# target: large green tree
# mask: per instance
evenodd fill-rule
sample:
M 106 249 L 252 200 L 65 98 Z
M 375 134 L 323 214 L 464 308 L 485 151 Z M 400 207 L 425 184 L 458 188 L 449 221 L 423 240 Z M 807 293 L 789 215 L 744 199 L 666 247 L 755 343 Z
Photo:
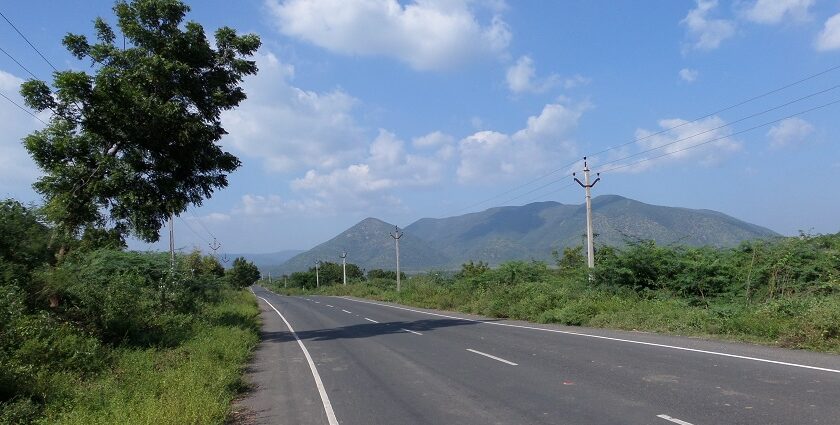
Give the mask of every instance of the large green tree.
M 244 288 L 253 284 L 261 277 L 259 270 L 254 264 L 248 261 L 244 257 L 239 257 L 234 260 L 232 268 L 227 271 L 228 279 L 232 286 Z
M 98 17 L 94 22 L 96 41 L 91 43 L 85 35 L 67 34 L 62 43 L 77 59 L 91 61 L 91 71 L 61 71 L 55 73 L 52 85 L 33 79 L 23 84 L 21 92 L 29 106 L 39 111 L 50 110 L 53 115 L 47 127 L 26 137 L 24 145 L 45 174 L 33 186 L 44 196 L 46 216 L 67 233 L 74 235 L 87 225 L 108 225 L 147 241 L 157 241 L 161 227 L 170 214 L 183 212 L 191 204 L 199 205 L 216 190 L 228 186 L 227 174 L 240 167 L 240 161 L 232 154 L 222 150 L 218 143 L 226 132 L 220 121 L 221 112 L 235 107 L 247 97 L 240 86 L 243 77 L 258 72 L 255 62 L 248 59 L 261 44 L 257 35 L 238 35 L 232 28 L 222 27 L 215 32 L 215 48 L 211 45 L 202 26 L 194 21 L 183 23 L 189 7 L 178 0 L 134 0 L 117 2 L 113 8 L 119 34 L 104 20 Z

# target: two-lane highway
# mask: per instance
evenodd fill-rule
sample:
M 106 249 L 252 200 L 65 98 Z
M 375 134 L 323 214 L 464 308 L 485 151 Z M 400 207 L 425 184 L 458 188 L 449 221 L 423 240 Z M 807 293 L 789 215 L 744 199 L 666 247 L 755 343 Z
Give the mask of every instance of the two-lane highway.
M 421 424 L 769 424 L 840 423 L 840 360 L 838 356 L 647 334 L 536 325 L 521 322 L 499 321 L 341 297 L 284 297 L 254 286 L 263 314 L 263 339 L 249 377 L 257 388 L 245 403 L 262 423 Z

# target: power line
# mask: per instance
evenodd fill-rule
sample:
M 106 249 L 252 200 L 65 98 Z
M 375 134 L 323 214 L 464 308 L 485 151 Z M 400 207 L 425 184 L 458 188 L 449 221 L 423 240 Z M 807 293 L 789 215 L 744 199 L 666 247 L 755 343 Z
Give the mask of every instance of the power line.
M 680 149 L 650 158 L 645 158 L 637 161 L 616 166 L 599 171 L 603 173 L 629 167 L 641 163 L 657 159 L 678 153 L 737 135 L 741 134 L 763 127 L 783 121 L 787 119 L 801 115 L 836 104 L 840 103 L 840 99 L 789 115 L 785 117 L 763 123 L 731 134 L 726 136 L 715 138 Z
M 0 96 L 1 96 L 14 105 L 20 109 L 33 117 L 45 125 L 49 125 L 47 123 L 40 118 L 35 114 L 17 103 L 1 92 L 0 91 Z
M 592 157 L 626 146 L 630 145 L 657 135 L 660 135 L 668 132 L 730 110 L 754 101 L 785 90 L 836 70 L 840 69 L 840 65 L 836 65 L 777 88 L 743 100 L 731 105 L 717 110 L 681 124 L 658 131 L 622 144 L 612 146 L 589 155 L 587 155 Z M 576 160 L 559 168 L 518 185 L 493 196 L 471 204 L 452 212 L 458 213 L 499 198 L 525 187 L 576 164 L 580 160 Z M 761 113 L 750 116 L 753 117 L 761 114 Z M 836 86 L 823 92 L 836 88 Z M 819 92 L 811 95 L 821 94 Z M 763 113 L 770 112 L 765 110 Z M 782 107 L 788 104 L 777 107 Z
M 727 111 L 770 95 L 784 90 L 815 78 L 835 70 L 840 69 L 840 64 L 806 77 L 781 87 L 744 100 L 729 106 L 678 125 L 641 137 L 625 143 L 613 146 L 592 154 L 589 156 L 595 156 L 622 147 L 633 144 L 638 142 L 679 128 Z
M 804 96 L 783 104 L 727 123 L 714 128 L 708 129 L 692 135 L 658 146 L 634 153 L 624 157 L 608 161 L 599 165 L 602 167 L 606 165 L 618 162 L 656 150 L 708 133 L 724 128 L 729 127 L 740 122 L 774 111 L 809 98 L 837 89 L 840 85 L 836 85 L 827 89 Z
M 207 228 L 199 218 L 194 215 L 195 214 L 190 213 L 190 214 L 201 227 L 214 239 L 216 239 L 215 235 Z
M 529 204 L 541 199 L 549 195 L 552 195 L 573 186 L 575 184 L 573 183 L 569 183 L 567 184 L 562 186 L 558 188 L 542 194 L 525 202 L 525 204 Z
M 38 77 L 15 58 L 9 53 L 4 49 L 0 46 L 0 51 L 6 55 L 21 68 L 36 80 L 38 79 Z
M 188 222 L 179 216 L 178 215 L 179 220 L 196 236 L 204 242 L 209 244 L 210 242 L 197 232 L 190 226 Z
M 5 21 L 19 34 L 39 56 L 51 66 L 54 71 L 58 72 L 58 69 L 47 59 L 19 29 L 0 11 L 0 16 L 2 16 Z

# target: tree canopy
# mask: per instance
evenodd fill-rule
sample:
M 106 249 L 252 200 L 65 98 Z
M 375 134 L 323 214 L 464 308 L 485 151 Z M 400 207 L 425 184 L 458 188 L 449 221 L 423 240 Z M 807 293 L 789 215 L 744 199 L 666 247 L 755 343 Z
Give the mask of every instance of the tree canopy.
M 189 205 L 197 205 L 228 184 L 227 174 L 240 167 L 240 161 L 231 153 L 223 151 L 218 143 L 226 132 L 220 121 L 221 112 L 235 107 L 247 97 L 240 85 L 244 77 L 257 72 L 256 62 L 246 59 L 260 47 L 260 39 L 254 34 L 238 35 L 234 29 L 223 27 L 215 31 L 215 48 L 211 45 L 202 26 L 194 21 L 183 22 L 190 7 L 178 0 L 134 0 L 117 2 L 113 9 L 121 38 L 105 20 L 98 18 L 93 22 L 97 40 L 91 42 L 85 35 L 67 34 L 62 43 L 77 59 L 90 61 L 92 73 L 68 70 L 56 72 L 51 88 L 45 81 L 31 80 L 23 84 L 21 91 L 28 106 L 39 111 L 51 110 L 53 115 L 47 127 L 26 137 L 23 143 L 44 174 L 33 186 L 45 197 L 45 216 L 71 235 L 86 226 L 111 224 L 121 233 L 131 233 L 146 241 L 157 241 L 161 227 L 170 214 L 184 212 Z

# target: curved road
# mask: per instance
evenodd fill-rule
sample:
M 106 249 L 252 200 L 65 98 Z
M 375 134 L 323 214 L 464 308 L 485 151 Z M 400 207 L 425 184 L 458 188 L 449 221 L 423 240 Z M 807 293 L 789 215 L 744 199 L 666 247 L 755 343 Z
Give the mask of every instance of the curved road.
M 263 335 L 248 377 L 256 389 L 241 403 L 253 413 L 256 423 L 279 424 L 672 424 L 840 424 L 840 356 L 658 335 L 503 321 L 349 298 L 316 296 L 283 297 L 256 286 L 252 288 L 262 309 Z

